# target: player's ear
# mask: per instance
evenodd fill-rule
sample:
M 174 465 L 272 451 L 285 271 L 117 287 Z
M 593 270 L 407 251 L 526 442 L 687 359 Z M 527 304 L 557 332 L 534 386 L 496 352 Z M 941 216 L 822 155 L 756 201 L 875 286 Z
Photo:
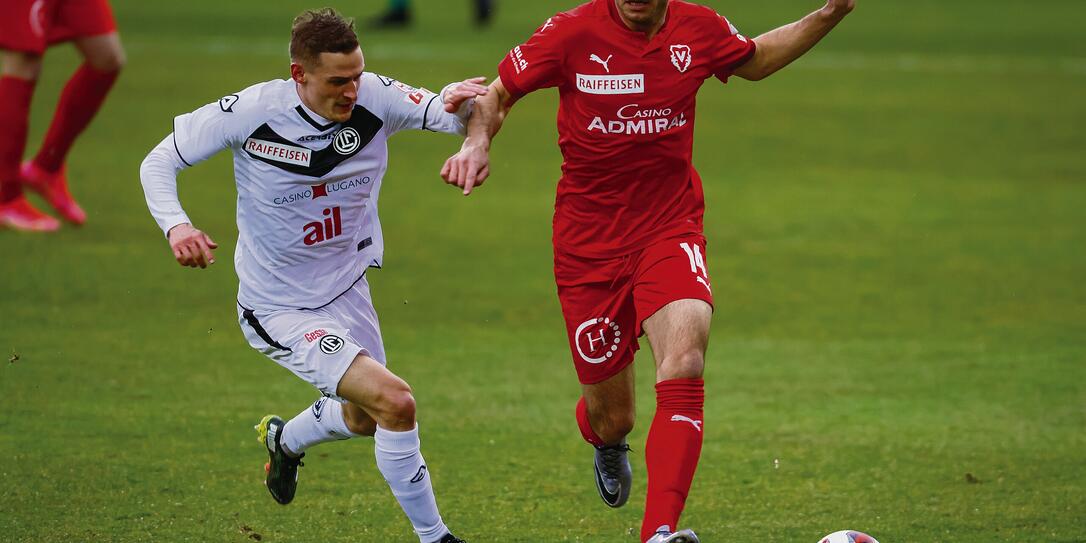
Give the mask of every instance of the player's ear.
M 294 81 L 300 84 L 305 84 L 305 72 L 304 68 L 300 63 L 292 62 L 290 66 L 291 76 Z

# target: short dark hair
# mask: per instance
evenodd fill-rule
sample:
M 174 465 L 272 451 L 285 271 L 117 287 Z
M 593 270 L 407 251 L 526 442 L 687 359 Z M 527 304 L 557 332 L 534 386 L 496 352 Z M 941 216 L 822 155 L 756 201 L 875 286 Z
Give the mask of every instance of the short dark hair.
M 320 54 L 325 52 L 342 53 L 349 53 L 355 50 L 359 45 L 352 18 L 345 18 L 332 8 L 305 10 L 293 20 L 290 45 L 290 54 L 292 62 L 307 63 L 319 63 Z

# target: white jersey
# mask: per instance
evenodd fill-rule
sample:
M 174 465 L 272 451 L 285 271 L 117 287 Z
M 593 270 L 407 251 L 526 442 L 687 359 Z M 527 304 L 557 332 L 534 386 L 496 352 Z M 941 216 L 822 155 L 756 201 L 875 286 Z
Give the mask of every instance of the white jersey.
M 164 231 L 189 220 L 176 201 L 176 186 L 156 186 L 156 169 L 147 164 L 161 148 L 176 154 L 183 166 L 191 166 L 227 148 L 233 151 L 237 193 L 237 223 L 239 234 L 234 263 L 240 281 L 238 301 L 243 307 L 256 309 L 317 308 L 329 303 L 356 283 L 369 267 L 381 267 L 384 242 L 376 204 L 387 165 L 387 138 L 401 129 L 417 129 L 464 134 L 464 115 L 446 113 L 440 96 L 372 73 L 363 74 L 355 108 L 348 122 L 338 123 L 322 119 L 303 104 L 291 79 L 263 82 L 174 119 L 174 133 L 149 156 L 141 171 L 150 209 Z

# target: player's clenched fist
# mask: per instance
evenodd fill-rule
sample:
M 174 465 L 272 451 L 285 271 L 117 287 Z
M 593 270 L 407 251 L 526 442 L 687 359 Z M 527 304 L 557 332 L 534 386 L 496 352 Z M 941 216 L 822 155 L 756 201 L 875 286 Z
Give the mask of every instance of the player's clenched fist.
M 214 263 L 213 249 L 219 247 L 214 241 L 202 231 L 195 228 L 190 224 L 186 223 L 175 226 L 168 232 L 168 240 L 177 262 L 183 266 L 205 268 L 210 264 Z

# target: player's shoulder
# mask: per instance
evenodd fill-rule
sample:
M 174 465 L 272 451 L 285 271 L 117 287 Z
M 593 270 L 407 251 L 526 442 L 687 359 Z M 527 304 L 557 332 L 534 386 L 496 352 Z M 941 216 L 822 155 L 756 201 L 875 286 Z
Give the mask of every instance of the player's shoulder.
M 267 117 L 275 114 L 284 108 L 293 107 L 296 100 L 290 99 L 297 96 L 294 90 L 293 80 L 272 80 L 254 84 L 239 91 L 221 97 L 218 101 L 218 107 L 223 114 L 227 114 L 240 120 L 256 117 Z
M 426 89 L 413 86 L 386 75 L 369 72 L 363 72 L 358 103 L 363 106 L 370 99 L 387 101 L 392 100 L 413 100 L 417 104 L 423 95 L 434 94 Z
M 672 0 L 669 5 L 670 14 L 675 17 L 695 19 L 702 18 L 718 18 L 722 16 L 711 7 L 682 0 Z
M 607 0 L 592 0 L 565 11 L 557 13 L 554 17 L 563 22 L 589 22 L 597 17 L 607 15 L 606 4 Z
M 682 34 L 686 35 L 688 39 L 696 40 L 697 38 L 710 39 L 724 35 L 739 33 L 728 19 L 711 7 L 680 0 L 673 0 L 669 5 L 670 13 Z
M 592 29 L 598 22 L 601 15 L 606 15 L 606 11 L 600 9 L 601 5 L 600 0 L 594 0 L 562 12 L 557 13 L 547 19 L 536 30 L 536 34 L 550 34 L 566 36 L 573 35 Z
M 711 7 L 681 0 L 673 0 L 669 5 L 670 15 L 675 18 L 681 25 L 697 25 L 701 24 L 718 25 L 727 20 L 726 18 Z
M 437 94 L 427 89 L 402 82 L 392 77 L 376 73 L 364 72 L 356 104 L 386 122 L 393 122 L 395 126 L 402 120 L 426 113 L 437 98 Z
M 405 84 L 391 77 L 373 72 L 364 72 L 362 76 L 361 85 L 362 89 L 368 89 L 379 92 L 384 92 L 406 86 Z

